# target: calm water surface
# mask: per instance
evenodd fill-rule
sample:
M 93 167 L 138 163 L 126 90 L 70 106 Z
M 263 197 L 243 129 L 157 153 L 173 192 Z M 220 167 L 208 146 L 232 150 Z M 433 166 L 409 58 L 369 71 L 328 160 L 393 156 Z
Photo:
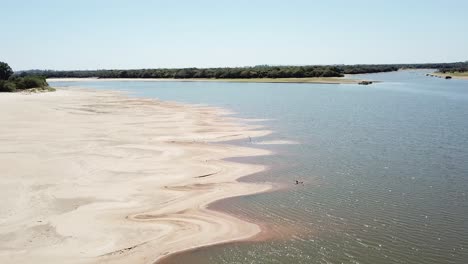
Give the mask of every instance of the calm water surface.
M 352 77 L 384 81 L 370 86 L 346 85 L 176 82 L 99 82 L 51 83 L 57 86 L 74 86 L 131 91 L 134 95 L 193 103 L 200 103 L 226 107 L 237 112 L 240 117 L 271 119 L 261 123 L 276 133 L 256 141 L 276 139 L 299 141 L 299 145 L 254 145 L 274 150 L 277 155 L 243 160 L 269 165 L 270 170 L 245 178 L 246 181 L 274 182 L 288 186 L 284 190 L 220 201 L 211 206 L 265 225 L 274 236 L 264 242 L 245 242 L 205 248 L 173 256 L 170 263 L 440 263 L 468 264 L 468 81 L 439 79 L 425 76 L 426 71 L 402 71 L 393 73 L 372 74 Z M 296 186 L 291 183 L 296 179 L 304 180 L 304 186 Z M 237 142 L 248 146 L 252 142 Z

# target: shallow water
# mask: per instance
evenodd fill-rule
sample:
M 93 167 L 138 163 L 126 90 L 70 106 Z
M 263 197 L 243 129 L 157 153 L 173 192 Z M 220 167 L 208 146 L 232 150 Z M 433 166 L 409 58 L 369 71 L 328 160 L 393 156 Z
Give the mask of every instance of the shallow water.
M 274 150 L 277 155 L 245 159 L 244 161 L 269 165 L 271 169 L 244 179 L 248 181 L 275 182 L 287 187 L 279 191 L 219 201 L 211 206 L 262 224 L 274 235 L 269 240 L 261 242 L 246 242 L 215 246 L 176 255 L 170 259 L 173 263 L 458 263 L 468 263 L 468 106 L 468 80 L 447 80 L 425 76 L 426 71 L 399 71 L 401 72 L 363 75 L 353 77 L 384 81 L 370 86 L 320 84 L 215 83 L 197 82 L 98 82 L 51 83 L 55 86 L 76 86 L 131 91 L 134 95 L 193 103 L 199 103 L 226 107 L 237 112 L 240 117 L 270 119 L 261 123 L 276 132 L 266 138 L 254 139 L 253 143 L 270 140 L 289 140 L 301 143 L 290 145 L 253 145 Z M 304 181 L 304 185 L 293 185 L 295 178 Z M 236 143 L 250 145 L 249 141 Z

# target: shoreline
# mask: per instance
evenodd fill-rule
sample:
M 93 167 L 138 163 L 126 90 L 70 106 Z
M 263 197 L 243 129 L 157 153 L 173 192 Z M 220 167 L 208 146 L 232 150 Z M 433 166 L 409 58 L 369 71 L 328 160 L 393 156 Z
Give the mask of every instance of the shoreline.
M 444 78 L 444 77 L 449 76 L 453 78 L 453 79 L 468 80 L 468 73 L 465 77 L 465 75 L 462 76 L 448 72 L 446 73 L 433 72 L 435 73 L 432 73 L 432 75 Z
M 55 82 L 66 82 L 89 81 L 130 81 L 153 82 L 221 82 L 244 83 L 299 83 L 332 84 L 357 84 L 364 80 L 355 79 L 351 79 L 344 77 L 316 77 L 312 78 L 266 78 L 244 79 L 206 79 L 202 78 L 198 79 L 176 79 L 154 78 L 87 78 L 48 78 L 47 81 L 52 83 Z
M 160 258 L 152 264 L 170 264 L 181 263 L 179 262 L 174 262 L 174 258 L 176 260 L 181 256 L 189 256 L 193 252 L 201 250 L 207 250 L 211 249 L 215 247 L 230 245 L 237 245 L 245 243 L 252 243 L 258 242 L 271 241 L 279 239 L 277 235 L 278 232 L 277 227 L 272 227 L 270 224 L 261 222 L 255 222 L 259 227 L 259 232 L 249 237 L 242 239 L 227 241 L 190 248 L 178 251 Z M 218 208 L 217 203 L 220 202 L 227 201 L 231 199 L 236 199 L 236 197 L 226 197 L 213 202 L 207 205 L 209 210 L 212 210 L 218 212 L 223 212 L 221 208 Z M 284 187 L 275 186 L 270 189 L 266 190 L 260 193 L 273 192 L 284 189 Z M 241 218 L 243 217 L 240 215 L 234 215 L 234 217 Z M 252 194 L 248 194 L 245 196 L 258 194 L 257 192 Z M 250 176 L 248 175 L 240 178 L 248 177 Z M 245 221 L 249 222 L 252 220 L 247 220 Z M 286 232 L 291 233 L 287 229 Z
M 0 209 L 0 261 L 28 264 L 32 258 L 39 263 L 153 263 L 168 255 L 195 248 L 247 239 L 261 233 L 259 226 L 227 214 L 209 209 L 208 205 L 221 199 L 263 192 L 273 187 L 269 184 L 238 182 L 239 178 L 265 170 L 264 166 L 226 161 L 225 158 L 264 155 L 272 154 L 266 150 L 229 145 L 222 142 L 238 139 L 267 135 L 271 132 L 254 125 L 240 124 L 238 119 L 225 116 L 226 111 L 219 108 L 181 104 L 150 99 L 133 98 L 114 92 L 58 89 L 55 93 L 33 94 L 0 94 L 0 119 L 4 125 L 0 130 L 10 141 L 1 141 L 0 168 L 7 174 L 0 182 L 0 196 L 5 202 Z

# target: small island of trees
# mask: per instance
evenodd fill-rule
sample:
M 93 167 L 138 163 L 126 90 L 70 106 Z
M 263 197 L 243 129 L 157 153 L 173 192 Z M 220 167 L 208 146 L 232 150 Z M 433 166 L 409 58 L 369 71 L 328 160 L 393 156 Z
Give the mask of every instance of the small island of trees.
M 246 79 L 269 78 L 302 78 L 325 77 L 342 77 L 346 74 L 368 73 L 394 71 L 398 70 L 398 68 L 390 65 L 378 65 L 328 66 L 280 66 L 258 65 L 260 66 L 246 67 L 205 68 L 180 68 L 140 69 L 118 70 L 91 70 L 69 71 L 33 70 L 20 73 L 24 76 L 33 75 L 41 75 L 50 78 L 85 78 L 89 77 L 100 78 L 146 78 L 169 79 Z
M 77 70 L 65 71 L 43 70 L 37 70 L 23 71 L 17 75 L 24 77 L 33 75 L 34 76 L 40 75 L 49 78 L 142 78 L 171 79 L 247 79 L 270 78 L 303 78 L 326 77 L 342 77 L 346 74 L 358 74 L 396 71 L 400 69 L 438 69 L 442 71 L 446 70 L 468 68 L 468 62 L 457 62 L 455 63 L 438 63 L 416 64 L 380 64 L 358 65 L 316 65 L 294 66 L 282 66 L 262 65 L 250 67 L 234 67 L 212 68 L 169 68 L 147 69 L 132 69 L 122 70 L 118 69 L 98 70 Z
M 438 72 L 443 73 L 453 73 L 457 72 L 460 73 L 464 73 L 468 72 L 468 61 L 464 61 L 466 62 L 455 63 L 448 66 L 448 67 L 444 65 L 444 66 L 438 68 Z
M 0 91 L 11 91 L 22 90 L 34 87 L 47 87 L 46 78 L 134 78 L 175 79 L 230 79 L 293 78 L 342 77 L 346 74 L 357 74 L 387 72 L 396 71 L 400 69 L 437 69 L 440 73 L 453 72 L 468 72 L 468 62 L 457 62 L 453 63 L 437 63 L 415 64 L 380 64 L 358 65 L 326 65 L 292 66 L 280 66 L 262 65 L 250 67 L 197 68 L 168 68 L 146 69 L 134 69 L 122 70 L 118 69 L 102 70 L 76 70 L 66 71 L 44 70 L 31 70 L 14 73 L 6 63 L 0 63 Z

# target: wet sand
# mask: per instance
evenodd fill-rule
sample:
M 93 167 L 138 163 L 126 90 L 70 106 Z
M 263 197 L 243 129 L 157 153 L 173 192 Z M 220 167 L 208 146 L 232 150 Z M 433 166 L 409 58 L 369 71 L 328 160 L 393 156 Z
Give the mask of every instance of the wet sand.
M 271 132 L 228 116 L 224 109 L 194 106 L 148 99 L 139 99 L 112 92 L 60 89 L 56 92 L 35 94 L 0 94 L 0 170 L 2 174 L 0 181 L 0 263 L 7 263 L 78 263 L 151 263 L 172 253 L 197 247 L 250 238 L 260 233 L 259 226 L 226 214 L 208 209 L 207 205 L 216 200 L 268 190 L 272 185 L 237 182 L 238 178 L 264 170 L 264 166 L 223 160 L 230 157 L 269 155 L 266 150 L 228 145 L 222 141 L 262 136 Z

